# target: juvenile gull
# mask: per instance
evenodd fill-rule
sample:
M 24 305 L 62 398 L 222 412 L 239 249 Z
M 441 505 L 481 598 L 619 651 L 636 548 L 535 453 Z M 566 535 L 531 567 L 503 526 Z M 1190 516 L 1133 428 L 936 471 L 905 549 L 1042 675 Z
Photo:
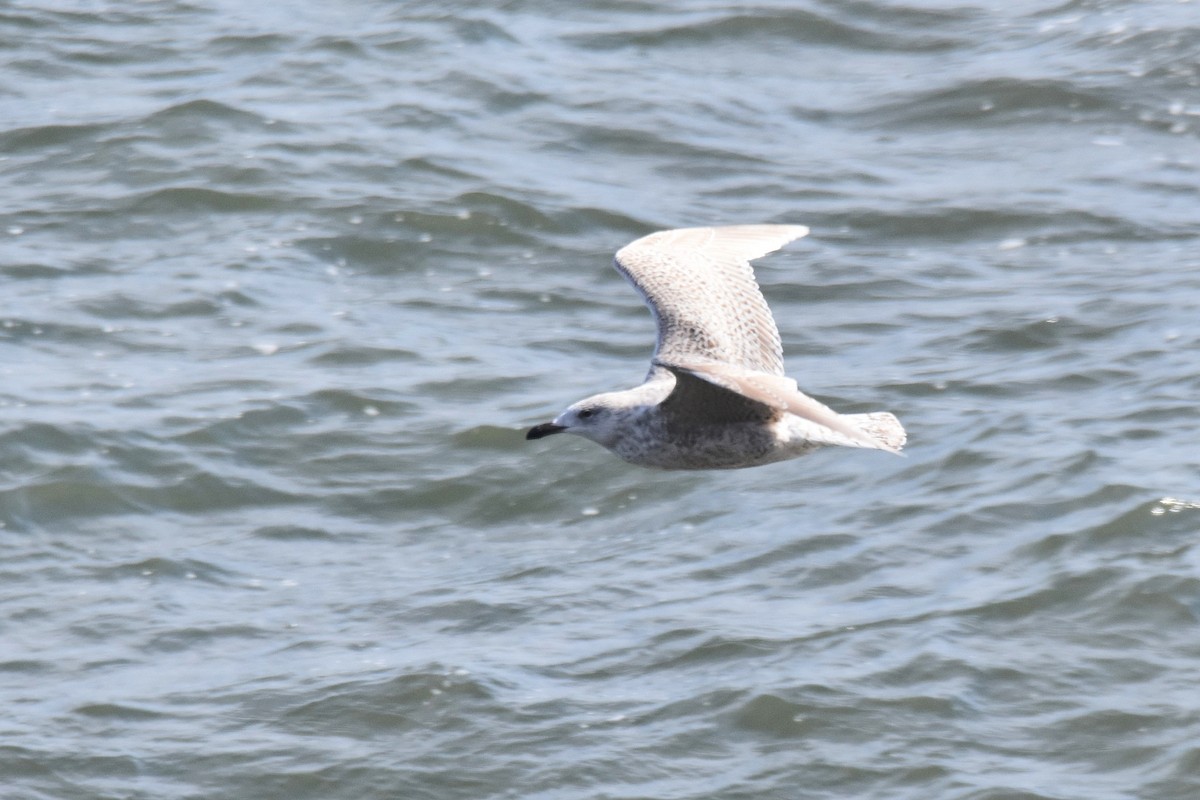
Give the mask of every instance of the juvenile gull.
M 891 412 L 841 415 L 800 391 L 795 381 L 785 376 L 780 336 L 749 262 L 809 233 L 807 227 L 792 225 L 743 225 L 714 228 L 689 228 L 657 232 L 634 241 L 617 252 L 614 265 L 637 289 L 655 317 L 659 337 L 644 384 L 631 389 L 598 394 L 572 404 L 552 421 L 530 428 L 527 440 L 563 432 L 579 435 L 598 443 L 632 464 L 663 469 L 711 469 L 751 467 L 801 456 L 825 445 L 871 448 L 898 453 L 906 441 L 905 429 Z

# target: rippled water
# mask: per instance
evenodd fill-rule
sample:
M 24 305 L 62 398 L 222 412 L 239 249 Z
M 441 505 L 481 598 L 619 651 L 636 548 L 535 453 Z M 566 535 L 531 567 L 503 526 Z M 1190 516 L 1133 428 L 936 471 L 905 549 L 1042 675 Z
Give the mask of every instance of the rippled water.
M 828 798 L 1166 800 L 1200 797 L 1200 410 L 1198 6 L 1184 1 L 681 3 L 162 2 L 124 4 L 20 2 L 0 10 L 0 621 L 0 770 L 7 798 Z M 799 385 L 846 412 L 893 409 L 910 429 L 908 458 L 844 450 L 747 471 L 689 474 L 638 471 L 583 440 L 524 442 L 522 430 L 586 394 L 640 382 L 653 339 L 651 318 L 608 263 L 617 247 L 658 227 L 796 221 L 814 233 L 758 266 Z

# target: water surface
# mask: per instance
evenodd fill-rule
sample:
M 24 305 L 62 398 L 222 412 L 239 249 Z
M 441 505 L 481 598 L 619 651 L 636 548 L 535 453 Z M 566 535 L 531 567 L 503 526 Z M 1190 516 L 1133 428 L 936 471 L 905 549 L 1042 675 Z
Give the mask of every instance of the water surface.
M 1180 800 L 1200 794 L 1200 556 L 1198 160 L 1200 27 L 1194 2 L 687 2 L 274 4 L 168 1 L 119 5 L 24 2 L 0 11 L 0 544 L 0 774 L 12 798 L 841 798 L 995 800 Z M 742 222 L 807 223 L 813 234 L 757 266 L 794 375 L 808 392 L 847 412 L 892 409 L 911 432 L 907 458 L 844 450 L 742 472 L 660 473 L 635 469 L 580 439 L 524 442 L 523 429 L 587 394 L 640 382 L 653 339 L 651 318 L 608 263 L 617 247 L 657 228 Z

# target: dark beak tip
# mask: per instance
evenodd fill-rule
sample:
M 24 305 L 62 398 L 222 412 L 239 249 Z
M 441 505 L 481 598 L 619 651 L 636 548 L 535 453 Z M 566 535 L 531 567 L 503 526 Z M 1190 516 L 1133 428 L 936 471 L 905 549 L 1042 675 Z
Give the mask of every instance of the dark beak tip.
M 528 431 L 525 436 L 526 440 L 534 440 L 542 438 L 546 436 L 561 432 L 565 427 L 550 423 L 544 423 L 535 426 Z

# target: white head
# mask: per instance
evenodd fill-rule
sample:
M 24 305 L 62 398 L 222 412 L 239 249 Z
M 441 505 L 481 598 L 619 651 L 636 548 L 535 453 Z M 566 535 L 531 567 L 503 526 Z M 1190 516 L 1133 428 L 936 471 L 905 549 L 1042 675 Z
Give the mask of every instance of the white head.
M 648 410 L 643 397 L 635 389 L 619 392 L 603 393 L 578 401 L 567 408 L 552 421 L 535 426 L 528 431 L 525 439 L 538 439 L 555 433 L 569 433 L 581 436 L 610 449 L 614 448 L 623 436 L 629 433 L 630 424 Z

